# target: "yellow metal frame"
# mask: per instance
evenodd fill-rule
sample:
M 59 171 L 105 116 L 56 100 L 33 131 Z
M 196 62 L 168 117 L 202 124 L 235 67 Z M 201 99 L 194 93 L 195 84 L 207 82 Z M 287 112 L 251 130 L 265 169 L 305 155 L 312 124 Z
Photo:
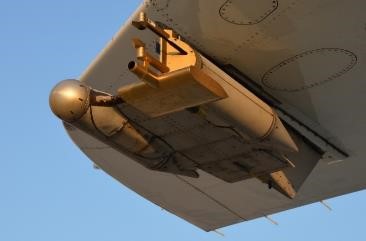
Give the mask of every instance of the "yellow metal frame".
M 145 13 L 140 13 L 138 19 L 132 22 L 133 26 L 141 30 L 148 29 L 160 37 L 160 57 L 158 59 L 148 52 L 145 44 L 140 38 L 132 38 L 133 45 L 136 50 L 136 57 L 137 61 L 131 61 L 128 66 L 129 70 L 144 82 L 122 87 L 118 90 L 118 95 L 127 103 L 144 113 L 152 117 L 161 115 L 200 105 L 227 97 L 225 90 L 214 80 L 203 71 L 201 69 L 201 56 L 170 29 L 161 28 L 155 23 L 146 17 Z

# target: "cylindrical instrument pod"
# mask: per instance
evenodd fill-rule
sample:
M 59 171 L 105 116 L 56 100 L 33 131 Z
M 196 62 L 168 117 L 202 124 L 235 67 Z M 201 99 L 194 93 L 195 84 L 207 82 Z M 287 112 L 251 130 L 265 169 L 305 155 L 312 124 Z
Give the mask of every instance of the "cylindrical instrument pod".
M 202 64 L 201 66 L 201 70 L 215 80 L 226 92 L 228 97 L 218 101 L 207 104 L 208 109 L 213 112 L 213 116 L 216 116 L 220 118 L 245 134 L 251 141 L 266 142 L 278 151 L 292 152 L 297 151 L 297 147 L 276 113 L 271 107 L 240 84 L 210 61 L 204 57 L 200 56 Z
M 51 91 L 49 99 L 50 106 L 55 115 L 59 117 L 62 120 L 78 128 L 111 146 L 118 149 L 122 149 L 122 152 L 129 152 L 149 155 L 155 152 L 154 150 L 140 133 L 135 129 L 115 106 L 91 106 L 91 93 L 95 92 L 90 87 L 79 81 L 75 80 L 64 80 L 57 84 Z

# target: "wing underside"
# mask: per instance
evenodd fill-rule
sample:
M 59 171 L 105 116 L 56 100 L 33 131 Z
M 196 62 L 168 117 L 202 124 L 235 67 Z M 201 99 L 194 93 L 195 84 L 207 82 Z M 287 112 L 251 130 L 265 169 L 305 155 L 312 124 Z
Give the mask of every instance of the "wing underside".
M 291 112 L 296 117 L 297 123 L 280 116 L 286 126 L 291 126 L 290 133 L 303 151 L 303 161 L 299 164 L 302 170 L 307 170 L 307 176 L 296 181 L 298 193 L 293 200 L 272 189 L 264 188 L 260 179 L 249 179 L 240 177 L 236 182 L 225 182 L 225 172 L 221 178 L 198 169 L 199 178 L 154 171 L 147 169 L 109 146 L 81 131 L 66 124 L 66 129 L 72 139 L 89 158 L 107 173 L 123 184 L 164 209 L 207 231 L 232 224 L 260 217 L 365 188 L 366 182 L 361 171 L 366 168 L 361 159 L 365 154 L 362 147 L 359 143 L 361 134 L 366 134 L 362 124 L 365 119 L 365 114 L 354 111 L 362 100 L 357 91 L 351 93 L 344 90 L 359 86 L 358 78 L 364 76 L 360 68 L 362 58 L 355 59 L 356 54 L 366 56 L 366 49 L 358 42 L 360 33 L 352 32 L 337 42 L 328 35 L 335 37 L 336 33 L 314 35 L 333 24 L 330 20 L 337 17 L 337 12 L 343 9 L 351 12 L 355 19 L 362 16 L 362 1 L 354 1 L 353 6 L 346 5 L 341 1 L 328 1 L 322 5 L 314 1 L 304 1 L 282 2 L 262 0 L 255 4 L 245 1 L 169 1 L 159 0 L 145 2 L 127 22 L 79 79 L 94 88 L 113 93 L 121 86 L 138 82 L 138 78 L 127 69 L 128 62 L 135 57 L 135 50 L 131 47 L 131 39 L 137 36 L 148 40 L 145 47 L 152 52 L 156 51 L 156 37 L 151 33 L 137 30 L 129 23 L 142 11 L 164 26 L 168 26 L 173 29 L 198 50 L 224 66 L 234 66 L 239 71 L 247 75 L 268 94 L 275 97 L 279 103 L 277 107 L 287 113 Z M 171 132 L 165 135 L 178 145 L 186 145 L 185 139 L 192 135 L 209 138 L 212 126 L 193 122 L 188 112 L 182 112 L 163 119 L 151 119 L 149 124 L 153 131 L 167 130 Z M 346 150 L 350 157 L 343 162 L 335 159 L 326 145 Z M 236 137 L 225 129 L 222 138 L 235 145 Z M 346 30 L 356 21 L 348 19 L 338 28 Z M 312 30 L 307 29 L 316 20 L 321 21 L 322 25 Z M 319 64 L 328 60 L 328 65 L 314 71 L 315 64 Z M 323 147 L 323 153 L 313 149 L 317 144 Z M 340 95 L 347 100 L 347 104 L 338 101 Z M 186 129 L 180 126 L 176 127 L 179 122 L 188 125 Z M 209 147 L 205 146 L 195 152 L 201 153 Z M 323 146 L 316 142 L 320 138 L 324 142 Z M 356 123 L 345 116 L 357 118 Z M 301 122 L 304 126 L 296 127 Z M 346 173 L 352 173 L 352 177 Z

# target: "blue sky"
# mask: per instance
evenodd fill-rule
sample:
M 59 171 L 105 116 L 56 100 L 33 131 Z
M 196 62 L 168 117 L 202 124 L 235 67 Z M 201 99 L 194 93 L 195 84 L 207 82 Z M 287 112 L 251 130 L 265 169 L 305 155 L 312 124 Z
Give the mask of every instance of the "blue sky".
M 138 5 L 139 1 L 126 0 L 82 1 L 0 0 L 0 27 L 1 121 L 0 196 L 0 240 L 9 241 L 33 240 L 37 241 L 86 240 L 90 241 L 99 240 L 111 241 L 118 240 L 184 241 L 191 240 L 332 240 L 366 240 L 365 233 L 366 191 L 359 192 L 328 200 L 334 210 L 330 213 L 319 203 L 277 214 L 271 216 L 280 224 L 276 226 L 263 218 L 221 229 L 225 236 L 224 238 L 212 232 L 207 233 L 165 211 L 134 193 L 101 171 L 93 169 L 91 163 L 77 148 L 66 135 L 59 120 L 54 117 L 48 106 L 48 95 L 51 88 L 62 79 L 78 77 Z

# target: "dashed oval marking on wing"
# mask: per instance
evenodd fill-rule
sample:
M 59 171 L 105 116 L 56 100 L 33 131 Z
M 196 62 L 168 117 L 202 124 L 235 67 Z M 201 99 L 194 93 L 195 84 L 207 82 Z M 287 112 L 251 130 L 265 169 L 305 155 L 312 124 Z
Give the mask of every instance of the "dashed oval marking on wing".
M 281 62 L 270 69 L 264 74 L 261 81 L 263 85 L 271 89 L 280 91 L 291 92 L 296 92 L 315 87 L 331 81 L 345 74 L 355 66 L 357 62 L 357 56 L 352 52 L 344 49 L 336 48 L 321 48 L 303 52 L 287 59 Z
M 255 1 L 249 0 L 228 0 L 223 3 L 224 4 L 220 7 L 219 12 L 220 17 L 226 21 L 238 25 L 251 25 L 258 24 L 274 12 L 278 7 L 278 0 L 259 0 Z

